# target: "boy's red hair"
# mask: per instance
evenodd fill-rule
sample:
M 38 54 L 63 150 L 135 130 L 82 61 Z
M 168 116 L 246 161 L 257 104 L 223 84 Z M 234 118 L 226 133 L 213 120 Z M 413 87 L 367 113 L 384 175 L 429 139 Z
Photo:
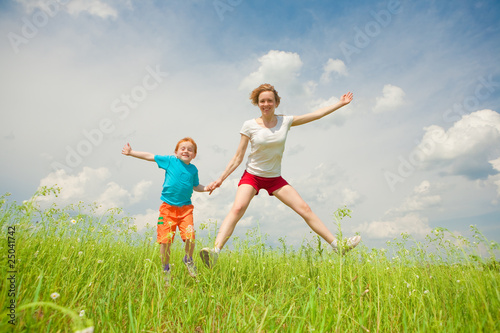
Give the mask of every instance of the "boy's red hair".
M 194 147 L 194 153 L 197 154 L 197 145 L 193 139 L 189 137 L 186 137 L 182 139 L 177 143 L 175 150 L 176 153 L 179 148 L 180 144 L 183 142 L 190 142 Z

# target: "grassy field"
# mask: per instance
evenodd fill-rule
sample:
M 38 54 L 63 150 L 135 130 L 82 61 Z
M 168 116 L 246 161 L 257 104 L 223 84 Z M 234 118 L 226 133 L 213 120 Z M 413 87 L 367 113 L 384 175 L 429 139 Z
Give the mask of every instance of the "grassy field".
M 173 250 L 172 286 L 165 288 L 159 255 L 159 247 L 154 242 L 154 230 L 139 237 L 131 220 L 118 210 L 111 210 L 104 214 L 96 214 L 97 206 L 82 204 L 65 207 L 52 206 L 40 209 L 36 199 L 58 190 L 41 188 L 32 199 L 21 204 L 10 201 L 7 194 L 0 198 L 2 277 L 0 299 L 2 303 L 0 332 L 231 332 L 500 332 L 500 266 L 491 256 L 478 256 L 480 248 L 492 255 L 500 250 L 498 244 L 488 240 L 472 226 L 473 236 L 470 240 L 458 237 L 443 229 L 436 229 L 422 242 L 415 241 L 407 234 L 387 242 L 387 249 L 369 249 L 361 245 L 344 257 L 335 254 L 315 237 L 305 240 L 300 248 L 290 249 L 282 238 L 280 247 L 274 249 L 266 245 L 258 229 L 248 232 L 246 239 L 233 239 L 232 251 L 224 250 L 214 270 L 205 269 L 197 257 L 198 278 L 190 278 L 180 260 L 183 255 L 182 241 L 176 240 Z M 198 240 L 197 249 L 212 244 L 215 226 L 201 223 L 197 228 L 210 230 L 208 238 Z M 342 219 L 348 218 L 348 209 L 339 209 L 332 218 L 340 231 Z

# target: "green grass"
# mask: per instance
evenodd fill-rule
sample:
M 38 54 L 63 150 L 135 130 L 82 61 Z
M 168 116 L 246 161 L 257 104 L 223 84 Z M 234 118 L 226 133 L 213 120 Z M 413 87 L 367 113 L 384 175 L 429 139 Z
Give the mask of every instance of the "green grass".
M 266 245 L 258 229 L 251 230 L 245 239 L 233 239 L 233 251 L 223 250 L 215 269 L 208 271 L 196 257 L 199 274 L 196 279 L 190 278 L 182 264 L 183 244 L 177 239 L 172 249 L 173 267 L 171 288 L 165 288 L 160 263 L 159 246 L 152 241 L 154 230 L 145 235 L 139 235 L 128 218 L 118 209 L 99 215 L 96 205 L 54 206 L 42 209 L 37 204 L 37 198 L 59 192 L 55 189 L 41 188 L 30 201 L 20 204 L 9 201 L 8 194 L 0 198 L 2 277 L 9 276 L 8 249 L 15 249 L 15 325 L 9 324 L 10 282 L 3 278 L 0 293 L 1 309 L 0 332 L 72 332 L 93 326 L 95 332 L 489 332 L 500 331 L 500 267 L 492 256 L 499 248 L 497 243 L 489 241 L 474 227 L 472 240 L 454 236 L 444 229 L 436 229 L 421 243 L 405 234 L 388 242 L 387 249 L 368 249 L 362 245 L 343 257 L 336 255 L 315 237 L 305 240 L 298 249 L 292 249 L 280 238 L 281 246 L 273 249 Z M 199 228 L 210 229 L 209 237 L 198 240 L 197 249 L 212 243 L 215 225 L 202 223 Z M 333 218 L 340 232 L 341 219 L 349 215 L 348 209 L 339 209 Z M 9 226 L 15 226 L 15 244 L 7 242 Z M 480 247 L 492 255 L 485 259 L 477 254 Z M 61 295 L 53 300 L 52 293 Z

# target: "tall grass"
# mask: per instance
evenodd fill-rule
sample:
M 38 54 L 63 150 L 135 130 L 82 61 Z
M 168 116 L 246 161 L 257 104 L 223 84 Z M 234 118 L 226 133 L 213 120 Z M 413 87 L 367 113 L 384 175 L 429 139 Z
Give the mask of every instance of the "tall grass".
M 2 305 L 0 327 L 1 332 L 72 332 L 93 327 L 95 332 L 458 332 L 500 332 L 500 267 L 492 255 L 500 248 L 497 243 L 488 241 L 476 228 L 471 240 L 456 236 L 444 229 L 436 229 L 422 242 L 415 241 L 408 235 L 389 241 L 386 249 L 369 249 L 361 245 L 346 256 L 336 255 L 317 238 L 305 239 L 300 249 L 291 249 L 282 238 L 279 248 L 271 249 L 258 229 L 251 230 L 244 239 L 235 238 L 232 251 L 224 250 L 215 268 L 207 270 L 197 258 L 198 278 L 190 278 L 180 260 L 183 255 L 182 241 L 175 241 L 172 251 L 173 266 L 171 287 L 165 287 L 161 269 L 158 245 L 152 240 L 154 230 L 145 235 L 138 235 L 130 219 L 119 210 L 110 210 L 103 214 L 97 214 L 98 206 L 82 204 L 60 207 L 54 205 L 41 209 L 37 203 L 40 196 L 57 193 L 57 189 L 41 188 L 32 199 L 21 204 L 10 202 L 7 194 L 0 198 L 2 277 L 8 276 L 7 253 L 8 226 L 15 226 L 16 277 L 15 282 L 16 321 L 14 325 L 9 323 L 9 309 Z M 9 304 L 9 282 L 2 278 L 0 298 L 2 304 Z M 339 209 L 333 218 L 341 234 L 341 220 L 349 216 L 348 209 Z M 211 244 L 213 232 L 209 237 L 198 241 L 197 248 Z M 206 223 L 199 226 L 215 232 L 215 225 Z M 479 248 L 490 253 L 492 257 L 479 256 Z

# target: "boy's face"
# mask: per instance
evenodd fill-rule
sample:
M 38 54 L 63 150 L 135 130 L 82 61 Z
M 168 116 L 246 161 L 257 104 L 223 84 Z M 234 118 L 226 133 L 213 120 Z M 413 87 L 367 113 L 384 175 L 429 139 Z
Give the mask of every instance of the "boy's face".
M 191 161 L 196 157 L 196 153 L 194 151 L 194 146 L 191 142 L 185 141 L 186 142 L 181 142 L 178 149 L 175 153 L 175 156 L 180 159 L 180 160 L 186 164 L 190 164 Z

